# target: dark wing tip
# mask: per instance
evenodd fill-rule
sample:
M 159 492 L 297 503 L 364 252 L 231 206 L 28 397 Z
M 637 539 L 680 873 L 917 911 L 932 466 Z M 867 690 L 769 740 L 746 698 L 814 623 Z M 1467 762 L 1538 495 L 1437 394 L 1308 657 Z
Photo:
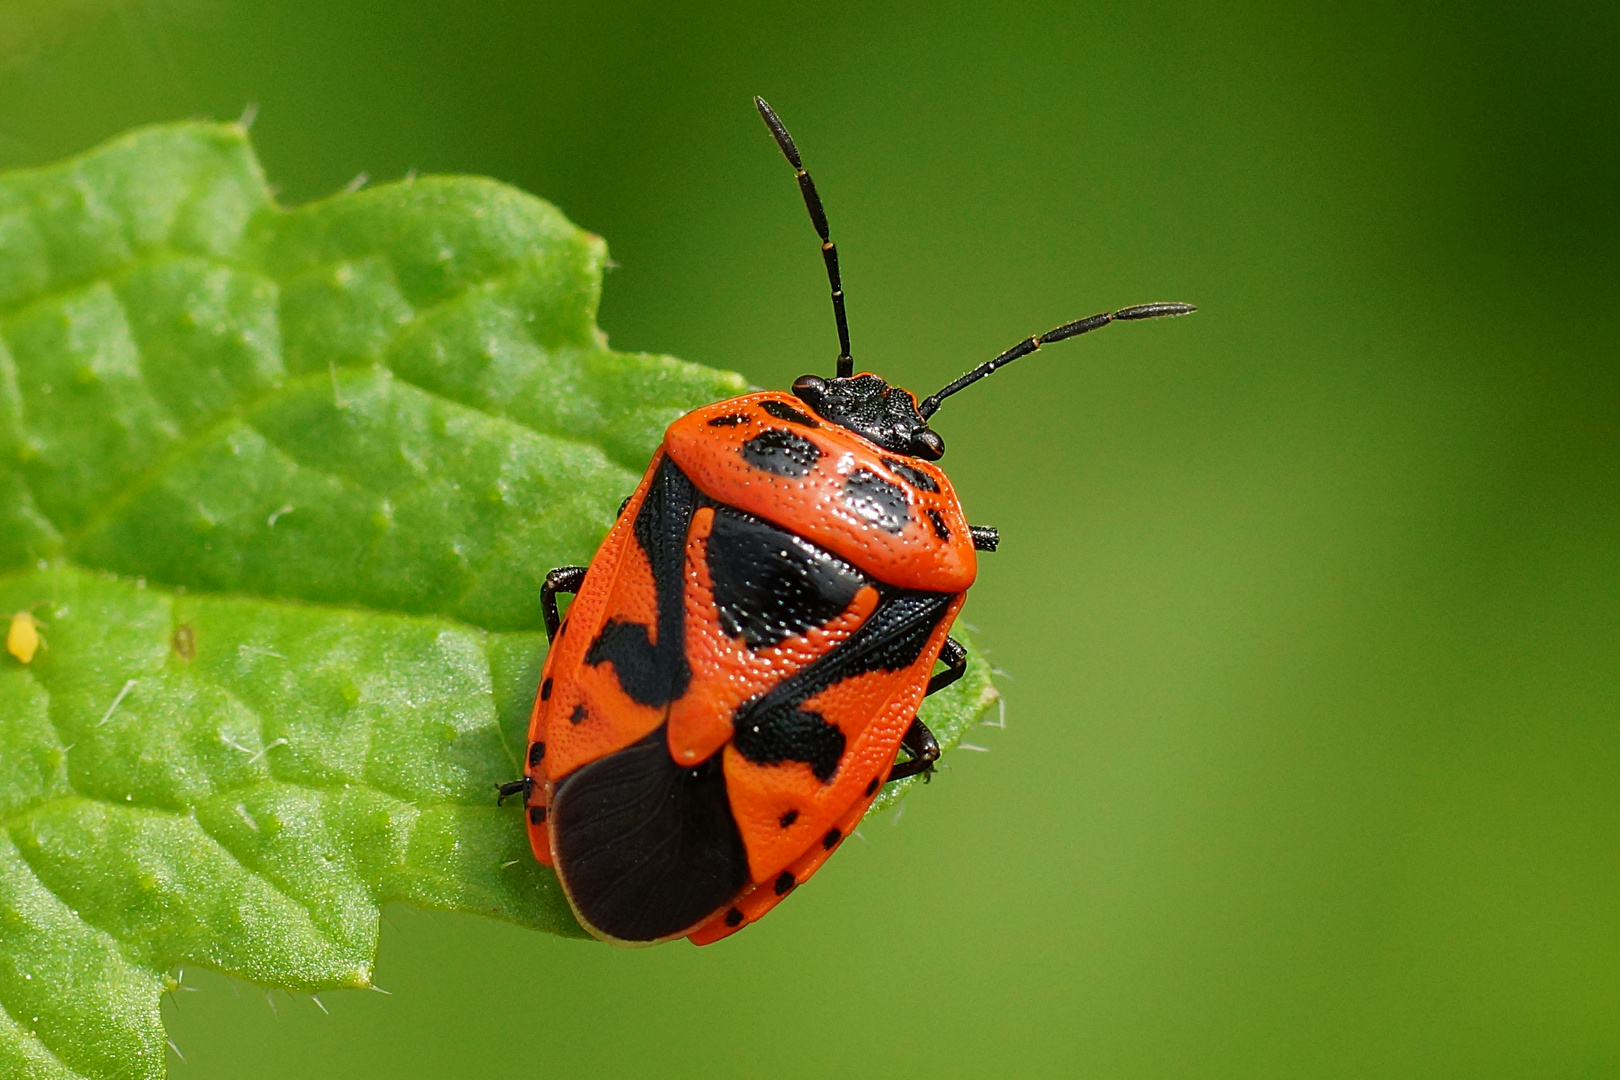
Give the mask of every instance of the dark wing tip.
M 597 935 L 628 943 L 648 943 L 683 935 L 726 907 L 749 882 L 748 853 L 731 810 L 720 754 L 692 769 L 678 764 L 669 756 L 666 727 L 661 726 L 640 741 L 581 766 L 557 783 L 551 798 L 550 817 L 557 872 L 578 915 Z

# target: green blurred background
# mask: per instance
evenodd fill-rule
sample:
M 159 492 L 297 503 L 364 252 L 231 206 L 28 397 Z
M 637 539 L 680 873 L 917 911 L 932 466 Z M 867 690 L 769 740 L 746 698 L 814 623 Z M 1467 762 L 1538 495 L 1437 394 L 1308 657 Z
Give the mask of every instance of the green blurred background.
M 720 946 L 623 952 L 466 918 L 390 909 L 377 978 L 390 992 L 288 997 L 195 972 L 164 1013 L 188 1062 L 170 1061 L 175 1078 L 658 1076 L 1605 1077 L 1620 1075 L 1620 296 L 1620 18 L 1593 5 L 817 5 L 462 2 L 36 0 L 0 4 L 0 165 L 47 162 L 142 121 L 259 111 L 253 136 L 287 203 L 418 170 L 487 173 L 543 195 L 609 241 L 616 258 L 601 314 L 614 343 L 739 370 L 766 387 L 829 368 L 836 350 L 815 243 L 790 177 L 748 102 L 762 92 L 791 126 L 825 195 L 844 262 L 857 363 L 925 392 L 1032 331 L 1105 308 L 1163 298 L 1198 302 L 1194 318 L 1115 328 L 1024 361 L 942 411 L 949 467 L 973 519 L 1004 530 L 966 612 L 1005 673 L 1006 729 L 983 728 L 933 785 L 879 819 L 771 919 Z

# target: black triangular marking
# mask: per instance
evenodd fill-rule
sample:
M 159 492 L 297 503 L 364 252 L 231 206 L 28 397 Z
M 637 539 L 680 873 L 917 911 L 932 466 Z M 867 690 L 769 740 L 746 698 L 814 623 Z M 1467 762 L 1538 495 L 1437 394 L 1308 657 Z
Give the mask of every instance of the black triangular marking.
M 722 631 L 756 649 L 771 646 L 824 624 L 846 609 L 866 579 L 855 568 L 806 540 L 739 511 L 723 507 L 716 510 L 713 529 L 708 540 L 706 559 Z

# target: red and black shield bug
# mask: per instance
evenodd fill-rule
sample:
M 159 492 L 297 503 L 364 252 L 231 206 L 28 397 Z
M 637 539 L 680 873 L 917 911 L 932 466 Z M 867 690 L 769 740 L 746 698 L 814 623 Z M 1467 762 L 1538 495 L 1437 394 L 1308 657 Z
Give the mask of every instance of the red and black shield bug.
M 970 525 L 938 460 L 945 446 L 928 422 L 946 398 L 1042 346 L 1123 321 L 1185 314 L 1192 305 L 1159 302 L 1091 316 L 1026 339 L 922 400 L 853 365 L 837 257 L 819 195 L 786 128 L 763 100 L 756 106 L 793 169 L 822 245 L 840 346 L 834 379 L 803 375 L 788 392 L 755 393 L 701 408 L 676 420 L 589 567 L 561 567 L 547 575 L 541 599 L 551 646 L 532 713 L 526 777 L 502 788 L 503 796 L 523 794 L 534 855 L 554 868 L 581 924 L 602 940 L 641 945 L 684 936 L 706 945 L 759 918 L 813 873 L 859 822 L 884 783 L 929 770 L 940 753 L 936 739 L 916 715 L 920 701 L 963 675 L 967 651 L 947 634 L 976 575 L 976 552 L 997 548 L 997 530 Z M 558 620 L 558 593 L 576 594 L 565 620 Z

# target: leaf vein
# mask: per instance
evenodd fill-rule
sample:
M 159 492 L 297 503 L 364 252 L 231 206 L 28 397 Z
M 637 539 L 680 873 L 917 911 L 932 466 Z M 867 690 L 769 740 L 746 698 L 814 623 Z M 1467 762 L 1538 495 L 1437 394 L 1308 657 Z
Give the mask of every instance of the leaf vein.
M 198 831 L 212 840 L 244 874 L 261 882 L 275 894 L 305 913 L 311 926 L 322 937 L 324 945 L 340 952 L 345 945 L 333 939 L 323 927 L 309 904 L 285 892 L 273 881 L 251 868 L 233 851 L 220 842 L 200 822 L 193 811 L 181 814 L 166 809 L 147 806 L 135 806 L 145 814 L 164 816 L 176 821 L 189 821 L 197 827 Z M 39 869 L 29 858 L 27 847 L 21 844 L 15 844 L 20 857 L 33 873 L 42 888 L 66 907 L 77 919 L 118 943 L 126 961 L 133 966 L 155 973 L 174 963 L 182 963 L 217 970 L 252 980 L 244 973 L 219 967 L 192 957 L 164 957 L 172 963 L 163 965 L 134 961 L 128 956 L 128 949 L 142 944 L 112 930 L 87 916 L 82 910 L 72 909 L 66 900 L 45 884 L 39 873 Z M 31 809 L 30 814 L 37 814 L 53 806 L 64 803 L 88 803 L 100 805 L 120 814 L 127 813 L 132 806 L 93 796 L 74 795 L 50 800 Z M 0 825 L 9 833 L 28 815 L 18 815 Z
M 4 991 L 0 989 L 0 1015 L 20 1029 L 26 1031 L 34 1046 L 37 1046 L 39 1052 L 47 1056 L 51 1062 L 68 1072 L 79 1075 L 77 1071 L 65 1062 L 57 1048 L 52 1046 L 38 1031 L 24 1024 L 19 1013 Z

